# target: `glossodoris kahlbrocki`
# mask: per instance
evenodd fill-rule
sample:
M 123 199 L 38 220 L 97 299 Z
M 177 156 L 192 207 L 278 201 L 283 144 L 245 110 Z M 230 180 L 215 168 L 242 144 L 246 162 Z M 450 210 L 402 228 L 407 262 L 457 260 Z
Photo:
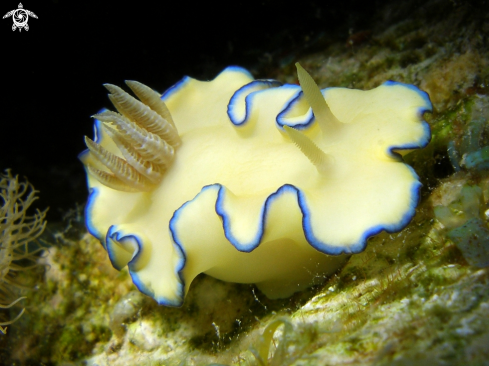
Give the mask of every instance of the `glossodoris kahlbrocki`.
M 414 215 L 421 185 L 414 170 L 404 163 L 401 156 L 407 151 L 425 146 L 430 141 L 430 128 L 421 115 L 432 108 L 428 95 L 414 86 L 389 81 L 370 91 L 335 88 L 319 89 L 307 73 L 298 64 L 298 74 L 301 86 L 285 84 L 272 80 L 254 80 L 248 71 L 238 67 L 228 67 L 212 81 L 204 82 L 186 77 L 161 95 L 137 82 L 127 82 L 141 102 L 114 85 L 107 85 L 109 96 L 119 113 L 106 111 L 96 115 L 94 140 L 86 139 L 88 149 L 79 155 L 87 170 L 89 195 L 86 211 L 86 227 L 104 246 L 114 267 L 119 270 L 127 265 L 133 281 L 140 291 L 152 297 L 161 305 L 180 306 L 192 280 L 201 272 L 222 280 L 241 283 L 254 283 L 270 298 L 286 297 L 338 269 L 350 255 L 363 250 L 369 237 L 383 230 L 390 232 L 401 230 Z

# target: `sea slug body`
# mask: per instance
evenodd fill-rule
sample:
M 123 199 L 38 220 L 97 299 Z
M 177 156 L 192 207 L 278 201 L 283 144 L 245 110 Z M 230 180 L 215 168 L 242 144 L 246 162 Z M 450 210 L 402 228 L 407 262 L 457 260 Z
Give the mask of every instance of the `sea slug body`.
M 421 115 L 432 108 L 428 95 L 411 85 L 389 81 L 370 91 L 335 88 L 320 90 L 305 71 L 298 65 L 300 86 L 280 83 L 274 80 L 254 80 L 247 70 L 229 66 L 212 81 L 204 82 L 186 77 L 161 95 L 134 81 L 127 82 L 140 101 L 113 85 L 107 85 L 113 103 L 118 112 L 103 111 L 95 116 L 95 139 L 86 139 L 88 149 L 79 155 L 87 170 L 89 195 L 86 211 L 86 227 L 104 246 L 114 267 L 119 270 L 126 266 L 139 290 L 164 305 L 180 306 L 192 280 L 201 272 L 222 280 L 243 283 L 254 283 L 270 298 L 286 297 L 335 272 L 353 254 L 363 250 L 369 237 L 383 231 L 394 232 L 404 228 L 414 215 L 421 185 L 414 170 L 403 162 L 402 155 L 411 150 L 426 146 L 430 139 L 430 128 Z

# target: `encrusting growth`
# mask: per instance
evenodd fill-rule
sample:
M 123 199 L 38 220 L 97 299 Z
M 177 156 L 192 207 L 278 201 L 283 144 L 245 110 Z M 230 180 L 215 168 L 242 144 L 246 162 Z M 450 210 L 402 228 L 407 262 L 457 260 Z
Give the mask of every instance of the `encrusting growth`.
M 27 211 L 33 202 L 37 199 L 35 190 L 29 182 L 18 183 L 18 176 L 13 177 L 8 169 L 5 174 L 0 174 L 0 209 L 0 309 L 9 309 L 26 297 L 16 297 L 17 290 L 24 287 L 19 278 L 19 272 L 39 266 L 36 262 L 37 254 L 45 248 L 38 246 L 36 250 L 29 247 L 29 243 L 36 240 L 42 233 L 46 225 L 44 220 L 47 210 L 41 212 L 38 209 L 34 215 L 28 216 Z M 11 324 L 21 317 L 25 309 L 20 312 L 14 319 L 8 320 L 0 319 L 0 332 L 6 335 L 7 325 Z M 33 263 L 25 266 L 25 261 Z

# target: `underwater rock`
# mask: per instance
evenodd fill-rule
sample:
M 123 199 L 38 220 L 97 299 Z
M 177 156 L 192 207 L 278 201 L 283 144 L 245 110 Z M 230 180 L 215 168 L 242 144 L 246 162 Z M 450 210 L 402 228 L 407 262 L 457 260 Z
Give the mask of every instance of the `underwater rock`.
M 434 212 L 435 216 L 443 225 L 448 231 L 446 235 L 457 247 L 462 253 L 464 257 L 470 265 L 481 268 L 489 266 L 489 228 L 483 219 L 480 207 L 484 204 L 482 190 L 479 186 L 464 184 L 459 192 L 459 196 L 447 205 L 439 205 L 434 207 Z
M 438 205 L 434 207 L 435 216 L 442 224 L 448 230 L 461 226 L 470 219 L 479 217 L 480 212 L 479 207 L 482 196 L 482 191 L 480 187 L 476 186 L 472 186 L 465 184 L 459 192 L 459 195 L 447 205 Z
M 115 305 L 110 318 L 109 326 L 112 331 L 117 337 L 121 337 L 125 331 L 125 322 L 135 316 L 141 307 L 143 296 L 140 292 L 136 291 L 131 291 L 126 295 Z
M 462 164 L 466 167 L 470 169 L 483 170 L 489 169 L 489 146 L 486 147 L 466 155 L 464 157 Z
M 472 218 L 463 225 L 457 228 L 450 230 L 447 235 L 456 245 L 461 251 L 464 257 L 470 265 L 481 268 L 489 266 L 489 230 L 486 224 L 480 218 Z
M 468 121 L 458 137 L 448 142 L 447 151 L 450 162 L 456 172 L 461 170 L 461 168 L 477 170 L 478 171 L 489 169 L 489 148 L 487 138 L 489 131 L 489 127 L 487 123 L 489 116 L 489 97 L 476 95 L 474 99 L 467 102 L 465 108 L 468 113 L 467 117 Z

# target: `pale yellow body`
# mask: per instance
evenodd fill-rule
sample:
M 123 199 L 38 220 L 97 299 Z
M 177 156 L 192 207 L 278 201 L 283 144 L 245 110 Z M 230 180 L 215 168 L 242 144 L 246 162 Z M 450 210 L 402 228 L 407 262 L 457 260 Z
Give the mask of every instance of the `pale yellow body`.
M 420 184 L 414 171 L 390 151 L 390 147 L 413 148 L 425 146 L 429 139 L 429 130 L 421 118 L 422 112 L 431 108 L 424 93 L 401 84 L 383 85 L 371 91 L 363 91 L 335 88 L 322 91 L 336 122 L 331 124 L 311 122 L 295 137 L 277 124 L 276 117 L 300 91 L 298 87 L 287 85 L 281 87 L 250 89 L 254 94 L 243 93 L 235 109 L 236 113 L 245 116 L 245 96 L 249 106 L 246 124 L 235 126 L 226 111 L 234 92 L 254 80 L 241 69 L 232 68 L 224 71 L 210 83 L 186 78 L 174 91 L 162 95 L 182 142 L 175 150 L 174 159 L 158 186 L 146 192 L 125 192 L 107 187 L 89 174 L 89 187 L 96 189 L 89 200 L 87 226 L 105 245 L 116 268 L 121 268 L 127 264 L 138 288 L 162 304 L 180 305 L 192 280 L 201 272 L 226 281 L 256 284 L 269 298 L 285 297 L 318 281 L 337 270 L 351 254 L 362 250 L 368 237 L 382 230 L 400 230 L 413 216 Z M 287 113 L 285 123 L 291 126 L 303 120 L 310 106 L 302 97 Z M 100 127 L 98 144 L 123 159 L 117 146 Z M 319 161 L 303 152 L 293 143 L 304 135 L 304 149 L 318 148 Z M 85 164 L 104 169 L 89 153 L 81 157 Z

